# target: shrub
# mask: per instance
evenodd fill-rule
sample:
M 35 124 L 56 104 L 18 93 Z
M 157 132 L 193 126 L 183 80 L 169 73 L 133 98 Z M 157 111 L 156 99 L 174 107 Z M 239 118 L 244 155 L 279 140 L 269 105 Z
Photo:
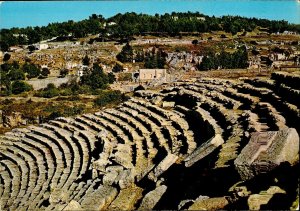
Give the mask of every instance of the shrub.
M 130 73 L 120 73 L 118 76 L 118 81 L 128 81 L 132 80 L 132 74 Z
M 47 87 L 35 95 L 37 96 L 47 98 L 51 98 L 59 95 L 60 93 L 60 92 L 56 87 L 54 84 L 51 83 L 47 85 Z
M 22 70 L 13 68 L 13 69 L 10 70 L 8 74 L 9 79 L 12 81 L 20 80 L 24 80 L 25 79 L 25 75 L 23 71 Z
M 98 97 L 94 100 L 95 105 L 100 106 L 104 106 L 110 103 L 116 103 L 121 102 L 122 98 L 122 95 L 120 91 L 108 91 L 100 93 Z
M 49 69 L 47 68 L 42 68 L 41 75 L 44 76 L 48 76 L 50 73 Z
M 93 66 L 92 70 L 85 75 L 84 74 L 81 78 L 81 83 L 89 86 L 94 89 L 103 89 L 107 88 L 109 81 L 107 74 L 104 73 L 102 67 L 98 65 L 100 64 L 95 63 Z
M 117 63 L 116 63 L 112 70 L 114 72 L 122 72 L 123 70 L 123 66 L 121 64 Z
M 15 94 L 19 94 L 23 92 L 29 91 L 33 89 L 31 85 L 27 84 L 26 82 L 20 81 L 14 81 L 12 84 L 12 93 Z
M 31 63 L 25 63 L 23 66 L 23 70 L 26 74 L 27 72 L 27 78 L 34 78 L 39 76 L 41 72 L 39 68 L 35 65 Z
M 66 69 L 61 69 L 60 72 L 60 76 L 59 77 L 63 78 L 70 72 Z
M 5 53 L 3 59 L 4 62 L 8 61 L 11 57 L 11 55 L 7 53 Z

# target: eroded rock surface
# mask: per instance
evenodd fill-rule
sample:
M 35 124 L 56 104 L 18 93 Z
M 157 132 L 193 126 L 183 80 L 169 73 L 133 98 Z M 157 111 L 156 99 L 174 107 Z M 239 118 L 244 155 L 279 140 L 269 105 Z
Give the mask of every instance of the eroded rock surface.
M 296 163 L 299 159 L 298 155 L 299 151 L 299 137 L 297 131 L 293 128 L 277 131 L 259 132 L 253 133 L 249 142 L 235 161 L 235 165 L 242 179 L 245 180 L 250 179 L 257 175 L 261 173 L 265 173 L 272 170 L 277 166 L 284 162 L 288 162 L 292 165 Z

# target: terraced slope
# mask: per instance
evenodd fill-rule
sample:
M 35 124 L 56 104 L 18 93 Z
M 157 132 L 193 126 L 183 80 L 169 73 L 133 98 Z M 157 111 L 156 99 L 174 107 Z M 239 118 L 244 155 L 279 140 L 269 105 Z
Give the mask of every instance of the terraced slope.
M 256 198 L 267 191 L 269 199 L 263 206 L 270 209 L 277 204 L 272 200 L 274 194 L 285 201 L 280 208 L 289 209 L 296 197 L 296 185 L 300 175 L 291 173 L 296 167 L 284 166 L 251 181 L 242 181 L 234 167 L 234 161 L 248 142 L 252 132 L 274 131 L 294 127 L 300 134 L 300 98 L 299 77 L 281 73 L 274 73 L 271 79 L 258 79 L 238 81 L 205 78 L 192 82 L 178 82 L 160 91 L 137 91 L 134 97 L 115 108 L 105 109 L 94 114 L 87 114 L 71 118 L 59 118 L 39 126 L 32 126 L 25 129 L 15 129 L 0 138 L 0 210 L 71 210 L 82 209 L 89 210 L 112 209 L 173 209 L 198 208 L 208 196 L 212 206 L 223 208 L 247 209 L 255 207 L 264 208 L 253 204 Z M 282 167 L 286 174 L 281 174 Z

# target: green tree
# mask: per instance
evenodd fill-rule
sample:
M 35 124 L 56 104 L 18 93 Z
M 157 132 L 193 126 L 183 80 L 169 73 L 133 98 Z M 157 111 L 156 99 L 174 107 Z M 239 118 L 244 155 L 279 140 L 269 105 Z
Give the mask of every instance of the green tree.
M 123 70 L 123 66 L 117 62 L 113 68 L 112 71 L 116 73 L 118 72 L 122 72 Z
M 27 83 L 23 81 L 14 81 L 12 84 L 12 93 L 15 94 L 20 94 L 20 93 L 29 91 L 33 90 L 32 86 Z
M 5 53 L 3 59 L 4 62 L 8 61 L 11 57 L 11 55 L 7 53 Z
M 82 60 L 82 64 L 88 66 L 89 66 L 90 62 L 90 58 L 86 55 L 85 56 Z
M 39 68 L 35 65 L 31 63 L 25 63 L 23 66 L 23 70 L 26 74 L 27 72 L 27 78 L 29 79 L 34 78 L 39 76 L 41 72 L 40 68 Z
M 19 69 L 13 68 L 9 71 L 8 76 L 11 81 L 20 80 L 25 80 L 25 75 L 23 71 Z
M 49 69 L 45 67 L 43 68 L 42 69 L 41 74 L 42 76 L 46 76 L 47 77 L 50 73 Z
M 112 73 L 108 73 L 108 82 L 111 84 L 116 81 L 115 75 Z
M 11 93 L 11 81 L 8 75 L 7 71 L 4 71 L 1 67 L 0 74 L 0 89 L 3 85 L 5 88 L 6 95 L 10 95 Z
M 130 47 L 129 43 L 125 43 L 127 44 L 122 48 L 121 52 L 117 55 L 117 59 L 122 62 L 132 62 L 133 60 L 133 50 L 131 46 Z
M 87 72 L 87 74 L 83 75 L 81 78 L 81 83 L 84 84 L 88 85 L 94 89 L 103 89 L 107 88 L 109 81 L 108 76 L 104 73 L 102 67 L 98 65 L 100 64 L 95 63 L 93 66 L 92 70 Z
M 40 92 L 39 94 L 38 92 L 38 96 L 46 98 L 51 98 L 59 95 L 60 93 L 57 87 L 52 83 L 51 83 L 49 84 L 48 84 L 46 88 L 45 88 L 41 91 Z
M 122 98 L 122 95 L 120 91 L 102 91 L 94 101 L 95 105 L 100 106 L 104 106 L 110 103 L 116 103 L 121 102 Z

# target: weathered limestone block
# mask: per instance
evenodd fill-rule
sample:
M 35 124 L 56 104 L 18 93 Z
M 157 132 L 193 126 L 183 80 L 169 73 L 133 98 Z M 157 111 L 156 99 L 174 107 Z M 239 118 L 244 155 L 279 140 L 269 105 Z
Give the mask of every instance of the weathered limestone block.
M 160 186 L 146 194 L 141 203 L 139 210 L 152 210 L 154 207 L 158 202 L 166 191 L 167 190 L 167 186 L 163 185 L 161 186 Z
M 252 133 L 251 138 L 248 144 L 243 149 L 240 154 L 234 162 L 235 166 L 243 180 L 251 179 L 256 175 L 267 172 L 273 169 L 279 165 L 283 162 L 287 162 L 293 165 L 298 161 L 299 157 L 298 153 L 299 151 L 299 137 L 296 130 L 293 128 L 278 131 L 258 132 Z
M 134 175 L 131 169 L 127 169 L 129 170 L 125 170 L 121 172 L 119 176 L 116 180 L 116 182 L 118 182 L 120 188 L 122 189 L 126 188 L 130 186 L 134 183 Z
M 162 104 L 163 109 L 164 108 L 169 107 L 173 108 L 175 106 L 175 102 L 164 101 Z
M 161 105 L 161 104 L 163 100 L 164 99 L 160 96 L 155 96 L 157 97 L 153 97 L 151 100 L 152 103 L 156 105 Z
M 139 187 L 135 186 L 130 187 L 125 189 L 122 189 L 119 194 L 116 198 L 111 204 L 108 208 L 108 210 L 133 210 L 135 209 L 135 205 L 138 200 L 142 198 L 142 193 L 143 189 Z
M 224 209 L 226 205 L 230 204 L 229 203 L 228 200 L 224 197 L 218 197 L 214 198 L 201 198 L 196 200 L 193 205 L 192 205 L 187 209 L 190 210 L 217 210 Z
M 86 196 L 82 202 L 81 201 L 81 206 L 83 209 L 84 210 L 100 210 L 107 209 L 107 208 L 116 197 L 118 193 L 117 189 L 111 186 L 109 186 L 103 185 L 105 186 L 100 186 L 97 190 Z
M 13 112 L 9 115 L 2 115 L 3 117 L 3 126 L 6 127 L 14 127 L 19 125 L 23 123 L 24 123 L 24 119 L 22 119 L 22 114 L 19 112 Z
M 151 180 L 156 181 L 158 177 L 177 161 L 178 158 L 180 158 L 176 155 L 170 153 L 161 161 L 149 175 L 149 179 L 153 179 Z
M 220 134 L 218 134 L 206 142 L 204 143 L 199 147 L 190 155 L 184 160 L 185 162 L 185 166 L 188 167 L 192 166 L 194 163 L 200 160 L 208 155 L 216 149 L 216 148 L 224 143 L 224 141 Z
M 285 194 L 286 192 L 280 188 L 276 186 L 272 186 L 266 191 L 262 191 L 258 194 L 253 194 L 249 196 L 248 201 L 248 205 L 250 210 L 260 210 L 261 205 L 266 205 L 270 201 L 274 194 L 279 193 Z
M 64 211 L 78 211 L 83 210 L 78 202 L 74 200 L 73 200 L 71 201 L 70 201 L 68 205 L 62 210 Z
M 49 202 L 54 204 L 61 203 L 66 203 L 68 200 L 70 196 L 70 195 L 69 191 L 68 191 L 61 189 L 55 188 L 57 189 L 52 190 L 49 198 Z
M 0 126 L 2 126 L 3 122 L 3 112 L 4 111 L 0 110 Z
M 123 167 L 121 166 L 111 166 L 108 168 L 106 168 L 106 172 L 108 172 L 104 175 L 103 180 L 103 184 L 107 185 L 111 185 L 114 184 L 117 179 L 119 175 L 123 170 Z

